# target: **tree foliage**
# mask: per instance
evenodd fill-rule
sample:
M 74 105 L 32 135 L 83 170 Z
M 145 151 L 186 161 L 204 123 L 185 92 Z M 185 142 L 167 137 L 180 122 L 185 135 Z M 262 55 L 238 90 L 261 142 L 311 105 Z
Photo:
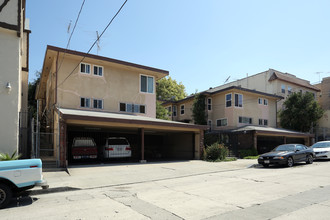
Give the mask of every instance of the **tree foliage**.
M 311 130 L 312 127 L 316 125 L 317 121 L 323 116 L 324 111 L 315 100 L 312 93 L 307 92 L 303 94 L 301 93 L 294 93 L 288 97 L 284 103 L 285 109 L 281 111 L 279 115 L 280 117 L 280 123 L 283 128 L 285 128 L 303 132 L 307 132 Z
M 208 124 L 207 123 L 206 107 L 206 103 L 205 101 L 206 97 L 204 94 L 198 93 L 197 95 L 196 93 L 194 100 L 192 109 L 193 117 L 195 124 L 204 125 Z
M 160 119 L 169 120 L 168 114 L 168 110 L 166 109 L 162 106 L 160 101 L 156 101 L 156 118 Z
M 185 86 L 180 82 L 181 83 L 177 83 L 177 81 L 172 79 L 171 77 L 166 77 L 168 78 L 163 78 L 158 81 L 158 84 L 156 88 L 157 99 L 160 100 L 167 101 L 171 100 L 175 101 L 180 100 L 186 98 L 187 95 L 185 91 Z
M 32 116 L 36 118 L 37 106 L 37 101 L 35 99 L 35 95 L 37 86 L 40 80 L 40 78 L 41 72 L 37 71 L 36 70 L 36 74 L 35 72 L 37 78 L 32 82 L 29 82 L 28 87 L 28 107 L 29 111 L 32 115 Z

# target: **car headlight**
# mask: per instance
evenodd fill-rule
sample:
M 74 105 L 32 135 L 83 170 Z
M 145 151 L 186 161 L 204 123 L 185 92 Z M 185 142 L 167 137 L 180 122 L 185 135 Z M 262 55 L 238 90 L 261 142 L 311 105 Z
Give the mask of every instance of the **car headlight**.
M 263 159 L 262 155 L 261 157 L 260 155 L 259 159 Z
M 272 159 L 284 159 L 284 157 L 282 156 L 277 156 L 279 157 L 275 157 Z

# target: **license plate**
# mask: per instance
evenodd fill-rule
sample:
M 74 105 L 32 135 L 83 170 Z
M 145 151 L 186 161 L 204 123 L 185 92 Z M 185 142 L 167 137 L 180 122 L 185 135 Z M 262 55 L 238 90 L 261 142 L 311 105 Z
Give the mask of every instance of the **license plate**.
M 271 162 L 268 160 L 264 160 L 265 165 L 266 164 L 269 164 Z

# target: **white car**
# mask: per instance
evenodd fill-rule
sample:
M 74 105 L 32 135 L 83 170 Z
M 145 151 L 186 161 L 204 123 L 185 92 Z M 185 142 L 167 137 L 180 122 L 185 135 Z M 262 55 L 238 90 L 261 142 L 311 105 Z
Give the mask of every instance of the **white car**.
M 315 153 L 316 159 L 329 159 L 330 157 L 330 141 L 322 141 L 318 142 L 313 145 L 312 146 L 313 150 Z
M 131 157 L 131 148 L 129 143 L 127 139 L 123 137 L 111 137 L 106 139 L 106 143 L 103 150 L 103 154 L 104 158 L 116 158 Z

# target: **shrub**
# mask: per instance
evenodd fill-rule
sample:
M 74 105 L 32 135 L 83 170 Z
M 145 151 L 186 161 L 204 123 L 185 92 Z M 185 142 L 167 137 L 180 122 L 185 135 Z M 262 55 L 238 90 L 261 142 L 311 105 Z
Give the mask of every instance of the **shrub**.
M 209 146 L 208 145 L 205 151 L 206 153 L 206 158 L 204 159 L 212 161 L 223 160 L 225 159 L 228 153 L 228 149 L 222 144 L 220 144 L 217 142 L 213 144 Z
M 253 148 L 251 149 L 249 149 L 239 150 L 239 154 L 240 158 L 244 158 L 250 156 L 257 156 L 258 154 L 257 150 Z
M 20 158 L 21 156 L 20 154 L 16 155 L 17 151 L 15 149 L 15 151 L 11 156 L 7 153 L 0 153 L 0 161 L 16 160 Z

